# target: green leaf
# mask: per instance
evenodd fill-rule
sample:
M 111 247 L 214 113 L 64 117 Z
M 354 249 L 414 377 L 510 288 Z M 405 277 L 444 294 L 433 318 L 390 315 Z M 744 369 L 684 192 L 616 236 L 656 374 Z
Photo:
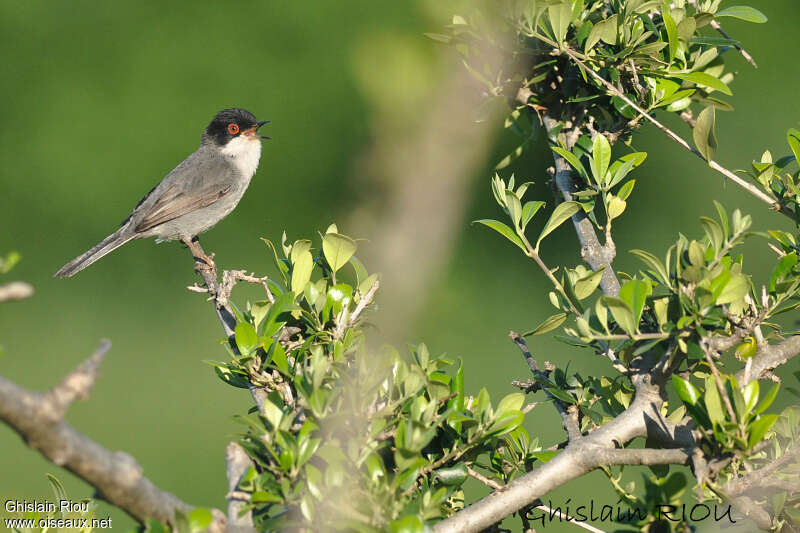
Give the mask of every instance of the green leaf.
M 768 19 L 761 11 L 749 6 L 731 6 L 716 13 L 714 17 L 732 17 L 749 22 L 756 23 L 764 23 L 768 21 Z
M 571 152 L 557 146 L 551 146 L 551 149 L 559 155 L 568 161 L 571 166 L 578 172 L 580 176 L 586 180 L 588 180 L 588 176 L 587 172 L 585 168 L 582 164 L 577 156 Z
M 611 150 L 610 145 L 606 137 L 602 134 L 597 134 L 594 139 L 591 162 L 592 171 L 598 184 L 602 186 L 606 181 L 606 176 L 611 157 Z
M 531 455 L 538 460 L 543 463 L 545 463 L 549 461 L 556 456 L 558 452 L 549 450 L 533 452 L 532 451 Z
M 63 485 L 58 478 L 51 474 L 47 473 L 46 475 L 48 483 L 54 495 L 56 500 L 67 500 L 66 490 Z
M 510 217 L 515 227 L 519 227 L 521 218 L 522 210 L 521 202 L 514 192 L 509 190 L 505 190 L 505 202 Z
M 581 204 L 574 201 L 568 201 L 560 204 L 555 208 L 550 218 L 539 236 L 535 248 L 537 253 L 541 242 L 544 238 L 581 209 Z
M 798 261 L 797 252 L 791 252 L 780 259 L 773 272 L 770 279 L 769 288 L 769 292 L 775 292 L 777 283 L 783 280 L 792 270 Z
M 296 259 L 293 259 L 293 267 L 291 279 L 291 288 L 295 296 L 301 294 L 310 280 L 313 267 L 313 255 L 307 250 L 298 254 Z M 295 248 L 292 249 L 292 257 L 295 258 Z
M 633 313 L 633 320 L 635 325 L 635 329 L 638 330 L 638 325 L 641 319 L 641 315 L 647 298 L 652 292 L 651 284 L 645 281 L 633 279 L 627 282 L 620 288 L 619 297 L 626 303 Z
M 617 196 L 623 200 L 627 200 L 631 193 L 635 185 L 636 181 L 635 179 L 631 179 L 622 186 L 620 188 L 617 194 Z
M 549 6 L 548 13 L 551 24 L 556 40 L 561 43 L 565 40 L 572 18 L 572 4 L 570 0 L 561 0 L 560 2 Z
M 264 324 L 262 333 L 264 336 L 271 337 L 283 326 L 284 322 L 279 322 L 278 317 L 282 314 L 294 308 L 294 294 L 291 292 L 286 292 L 277 296 L 275 303 L 271 305 L 264 320 Z
M 333 231 L 326 234 L 323 239 L 322 246 L 324 255 L 333 272 L 337 271 L 348 262 L 355 252 L 357 247 L 356 242 L 351 238 Z
M 666 268 L 656 256 L 651 253 L 644 250 L 635 249 L 630 251 L 630 252 L 651 267 L 659 277 L 662 283 L 668 286 L 670 285 L 670 280 Z
M 468 476 L 466 464 L 460 463 L 452 467 L 446 468 L 441 468 L 436 470 L 432 473 L 434 478 L 441 483 L 447 486 L 461 486 Z
M 544 320 L 544 321 L 533 329 L 523 334 L 523 337 L 525 337 L 544 334 L 557 328 L 566 320 L 567 313 L 561 312 L 553 315 Z
M 253 325 L 247 322 L 241 322 L 236 325 L 234 332 L 235 341 L 241 355 L 249 355 L 258 345 L 258 335 Z
M 542 201 L 529 201 L 523 206 L 522 210 L 522 214 L 520 224 L 521 228 L 524 230 L 529 222 L 536 214 L 546 203 Z
M 194 532 L 205 531 L 210 525 L 213 519 L 212 512 L 208 509 L 200 507 L 196 507 L 189 512 L 189 523 L 190 531 Z
M 732 95 L 730 88 L 723 82 L 719 79 L 711 75 L 704 72 L 694 72 L 686 74 L 670 72 L 668 75 L 671 77 L 675 77 L 687 81 L 692 82 L 700 86 L 719 91 L 727 95 Z
M 547 387 L 544 389 L 557 399 L 569 404 L 575 404 L 577 399 L 562 389 L 555 387 Z
M 725 286 L 718 298 L 716 300 L 716 304 L 720 305 L 732 303 L 742 300 L 749 290 L 749 283 L 747 277 L 742 274 L 734 274 L 729 282 Z
M 496 413 L 500 414 L 506 411 L 519 411 L 523 406 L 525 399 L 525 395 L 520 392 L 516 392 L 507 395 L 500 401 L 496 408 Z
M 726 418 L 723 408 L 721 398 L 713 377 L 706 378 L 704 401 L 709 417 L 713 425 L 721 426 L 724 422 Z
M 624 331 L 629 335 L 633 336 L 636 331 L 637 323 L 631 310 L 627 303 L 623 299 L 608 296 L 604 296 L 602 299 L 603 303 L 609 308 L 615 320 Z
M 289 373 L 288 361 L 285 350 L 281 344 L 277 340 L 273 342 L 271 362 L 285 375 L 288 375 Z
M 496 419 L 488 429 L 487 431 L 487 435 L 496 436 L 502 435 L 510 432 L 514 430 L 522 424 L 524 417 L 523 413 L 519 410 L 508 410 L 496 414 Z
M 496 220 L 488 219 L 480 219 L 473 222 L 482 224 L 493 229 L 505 237 L 525 252 L 527 251 L 523 242 L 517 234 L 508 226 Z
M 694 406 L 700 397 L 700 394 L 696 387 L 689 381 L 673 373 L 672 378 L 672 383 L 680 399 L 689 405 Z
M 604 268 L 602 268 L 596 272 L 592 272 L 588 275 L 580 279 L 575 282 L 574 291 L 576 297 L 580 300 L 582 300 L 590 296 L 596 289 L 599 285 L 602 279 Z
M 615 195 L 611 195 L 608 201 L 607 212 L 608 220 L 610 221 L 614 219 L 619 217 L 625 210 L 627 205 L 626 201 Z
M 753 411 L 759 398 L 760 388 L 758 380 L 751 380 L 744 388 L 742 392 L 745 404 L 745 412 L 748 414 Z
M 718 145 L 715 133 L 715 110 L 714 106 L 709 106 L 699 113 L 693 132 L 693 136 L 695 144 L 698 150 L 709 163 L 713 160 L 714 153 Z
M 754 412 L 757 415 L 763 413 L 772 403 L 776 397 L 779 391 L 780 387 L 780 383 L 774 383 L 770 390 L 766 394 Z
M 778 415 L 774 414 L 768 414 L 760 416 L 760 418 L 749 425 L 749 430 L 748 447 L 751 448 L 760 442 L 764 436 L 771 428 L 778 419 Z
M 593 26 L 588 36 L 584 45 L 584 51 L 588 53 L 600 40 L 606 43 L 612 45 L 616 44 L 618 36 L 618 28 L 617 15 L 615 14 L 607 19 L 599 22 Z
M 677 52 L 679 43 L 678 36 L 677 26 L 671 15 L 667 10 L 663 10 L 662 13 L 664 24 L 667 34 L 669 46 L 668 51 L 668 59 L 671 63 Z
M 424 533 L 424 525 L 421 519 L 415 515 L 409 515 L 394 521 L 390 525 L 390 529 L 391 533 Z
M 800 162 L 800 130 L 799 130 L 793 128 L 787 131 L 787 140 L 794 155 L 796 161 Z

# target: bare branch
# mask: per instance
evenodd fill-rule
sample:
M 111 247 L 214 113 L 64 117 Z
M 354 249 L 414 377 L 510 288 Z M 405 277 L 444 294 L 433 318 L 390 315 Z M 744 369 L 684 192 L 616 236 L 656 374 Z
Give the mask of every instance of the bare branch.
M 233 339 L 236 323 L 236 319 L 233 310 L 228 301 L 231 292 L 226 293 L 222 292 L 222 286 L 218 279 L 216 266 L 213 261 L 213 255 L 207 256 L 203 250 L 198 240 L 187 240 L 182 241 L 192 252 L 195 262 L 195 270 L 200 274 L 204 281 L 210 295 L 215 303 L 215 308 L 219 319 L 223 327 L 226 336 L 231 343 L 231 346 L 235 348 L 235 343 Z
M 600 457 L 601 463 L 605 465 L 651 465 L 684 464 L 688 463 L 691 457 L 691 449 L 663 448 L 665 449 L 604 449 L 596 451 Z
M 63 419 L 69 405 L 77 398 L 86 398 L 97 376 L 99 366 L 111 346 L 104 340 L 92 356 L 47 393 L 31 392 L 0 376 L 0 419 L 21 436 L 28 444 L 53 463 L 66 469 L 96 488 L 101 498 L 122 509 L 141 522 L 153 519 L 174 524 L 176 512 L 188 513 L 193 507 L 170 493 L 157 488 L 142 472 L 142 468 L 132 456 L 120 451 L 112 452 L 79 432 Z M 212 531 L 224 530 L 225 520 L 216 509 Z

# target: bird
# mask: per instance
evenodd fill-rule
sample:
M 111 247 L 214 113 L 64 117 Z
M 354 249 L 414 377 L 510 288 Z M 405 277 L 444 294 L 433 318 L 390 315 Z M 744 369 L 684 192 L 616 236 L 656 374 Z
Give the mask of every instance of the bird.
M 55 273 L 54 277 L 65 278 L 71 277 L 129 241 L 144 238 L 156 238 L 156 242 L 179 240 L 192 249 L 198 235 L 210 229 L 235 209 L 256 171 L 261 155 L 261 140 L 270 138 L 258 134 L 258 130 L 270 121 L 258 121 L 251 112 L 240 108 L 220 110 L 204 130 L 199 148 L 176 167 L 143 197 L 116 231 L 82 254 L 66 264 Z M 202 257 L 207 263 L 211 260 L 201 252 Z

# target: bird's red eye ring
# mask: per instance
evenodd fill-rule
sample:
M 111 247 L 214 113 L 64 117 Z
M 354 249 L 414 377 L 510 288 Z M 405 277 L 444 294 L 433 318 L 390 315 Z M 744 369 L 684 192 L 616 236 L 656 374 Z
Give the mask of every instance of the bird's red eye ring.
M 238 124 L 234 123 L 229 123 L 227 129 L 229 133 L 229 134 L 234 135 L 238 134 L 240 130 Z

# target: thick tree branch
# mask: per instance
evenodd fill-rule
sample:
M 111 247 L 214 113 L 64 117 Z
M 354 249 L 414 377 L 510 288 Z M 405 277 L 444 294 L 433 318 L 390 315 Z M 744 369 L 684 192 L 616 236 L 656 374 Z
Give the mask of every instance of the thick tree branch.
M 230 442 L 226 448 L 226 470 L 228 482 L 228 492 L 227 496 L 228 504 L 227 521 L 228 525 L 227 533 L 244 533 L 255 532 L 252 520 L 252 510 L 244 510 L 250 502 L 250 494 L 238 490 L 239 484 L 247 471 L 253 464 L 243 448 L 235 442 Z
M 755 356 L 750 360 L 749 369 L 743 369 L 736 374 L 737 381 L 743 386 L 755 379 L 760 379 L 776 368 L 782 365 L 800 353 L 800 335 L 795 335 L 778 344 L 766 344 L 758 350 Z
M 581 209 L 571 218 L 581 246 L 581 255 L 584 261 L 595 271 L 605 268 L 600 286 L 605 295 L 616 296 L 619 292 L 620 285 L 611 264 L 616 254 L 616 250 L 612 239 L 607 234 L 605 245 L 601 245 L 596 234 L 592 223 L 583 211 Z M 568 162 L 557 154 L 553 153 L 555 165 L 554 183 L 566 202 L 574 199 L 572 195 L 578 190 L 573 177 L 571 168 Z M 559 123 L 546 115 L 543 119 L 546 130 L 551 131 Z M 567 150 L 571 150 L 575 140 L 565 135 L 563 140 Z
M 575 405 L 568 405 L 554 397 L 549 391 L 540 386 L 538 382 L 534 381 L 530 385 L 526 387 L 526 392 L 534 392 L 540 389 L 544 390 L 546 394 L 552 401 L 562 418 L 562 424 L 568 436 L 570 442 L 576 441 L 581 438 L 581 434 L 578 415 L 578 411 Z M 530 369 L 534 376 L 545 380 L 549 379 L 548 372 L 540 370 L 527 345 L 526 340 L 516 332 L 512 331 L 508 335 L 521 351 Z
M 174 524 L 176 512 L 187 513 L 193 508 L 172 494 L 158 488 L 142 474 L 142 469 L 133 457 L 123 452 L 112 452 L 79 432 L 63 419 L 70 404 L 77 398 L 86 398 L 98 374 L 99 366 L 110 348 L 109 341 L 103 341 L 93 355 L 48 392 L 44 393 L 31 392 L 0 376 L 0 419 L 15 431 L 32 447 L 53 463 L 66 469 L 96 488 L 100 497 L 122 509 L 141 522 L 153 519 Z M 215 511 L 215 520 L 211 529 L 216 532 L 224 530 L 225 520 L 219 511 Z
M 647 436 L 649 421 L 661 419 L 659 410 L 663 401 L 661 388 L 651 382 L 651 377 L 645 373 L 632 375 L 636 392 L 633 402 L 624 412 L 605 425 L 569 444 L 560 454 L 532 471 L 506 485 L 503 491 L 493 493 L 436 525 L 434 529 L 437 533 L 465 533 L 481 531 L 519 510 L 532 505 L 540 498 L 552 490 L 588 473 L 598 467 L 612 465 L 604 454 L 615 454 L 614 449 L 627 443 L 637 437 Z M 687 463 L 687 450 L 667 450 L 658 459 L 663 462 L 651 464 L 662 464 L 669 459 L 673 459 L 679 464 Z M 626 453 L 616 459 L 624 461 L 656 461 L 656 456 L 646 452 L 637 457 L 634 450 L 618 450 Z M 649 464 L 643 463 L 623 462 L 622 464 Z

